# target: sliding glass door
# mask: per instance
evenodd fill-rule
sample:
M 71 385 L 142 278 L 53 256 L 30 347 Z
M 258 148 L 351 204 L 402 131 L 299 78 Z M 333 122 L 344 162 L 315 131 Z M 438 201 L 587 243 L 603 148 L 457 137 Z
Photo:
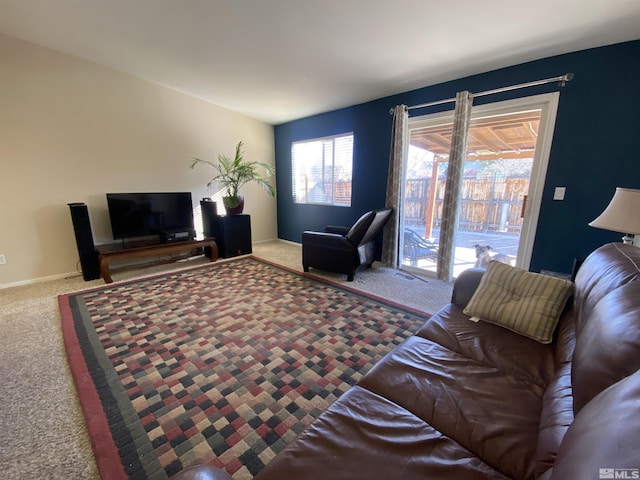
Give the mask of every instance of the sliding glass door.
M 557 93 L 473 107 L 467 139 L 467 147 L 461 184 L 461 201 L 455 220 L 456 228 L 453 273 L 454 278 L 463 270 L 477 265 L 484 266 L 491 259 L 499 260 L 527 269 L 530 261 L 557 104 Z M 405 166 L 404 197 L 404 214 L 401 220 L 401 263 L 404 268 L 436 273 L 438 267 L 439 231 L 442 218 L 442 206 L 453 125 L 453 112 L 418 117 L 409 119 L 409 148 Z

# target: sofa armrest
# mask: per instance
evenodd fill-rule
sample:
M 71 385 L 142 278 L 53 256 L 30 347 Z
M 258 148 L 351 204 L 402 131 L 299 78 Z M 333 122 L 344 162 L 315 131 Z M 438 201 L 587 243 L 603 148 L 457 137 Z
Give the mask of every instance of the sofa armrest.
M 486 269 L 482 268 L 471 268 L 462 272 L 455 280 L 452 295 L 451 303 L 464 308 L 470 300 L 478 286 L 483 275 Z

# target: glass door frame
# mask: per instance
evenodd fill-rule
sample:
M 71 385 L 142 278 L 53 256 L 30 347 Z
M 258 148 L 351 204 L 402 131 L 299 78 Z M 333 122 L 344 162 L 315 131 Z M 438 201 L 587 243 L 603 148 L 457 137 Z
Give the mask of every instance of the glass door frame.
M 526 203 L 523 209 L 523 223 L 519 241 L 516 266 L 525 270 L 529 269 L 536 233 L 549 159 L 559 100 L 559 92 L 549 93 L 490 103 L 472 107 L 471 118 L 483 117 L 517 111 L 540 109 L 540 121 L 533 164 Z M 410 136 L 410 129 L 418 127 L 432 127 L 449 123 L 453 124 L 453 110 L 409 118 L 406 135 L 408 144 Z M 404 265 L 399 261 L 401 269 L 411 270 L 431 276 L 434 272 Z M 403 245 L 404 239 L 404 213 L 401 222 L 399 245 Z M 402 178 L 402 202 L 405 203 L 405 188 L 406 178 Z M 407 161 L 406 154 L 403 161 Z

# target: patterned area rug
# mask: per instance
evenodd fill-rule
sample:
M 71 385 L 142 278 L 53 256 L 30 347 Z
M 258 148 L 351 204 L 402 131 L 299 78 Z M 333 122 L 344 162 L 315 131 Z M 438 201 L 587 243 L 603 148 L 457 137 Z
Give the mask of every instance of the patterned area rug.
M 251 478 L 387 352 L 413 334 L 426 319 L 425 315 L 269 264 L 251 256 L 226 262 L 66 295 L 59 298 L 66 349 L 102 478 L 164 479 L 193 464 L 208 463 L 225 469 L 237 479 Z

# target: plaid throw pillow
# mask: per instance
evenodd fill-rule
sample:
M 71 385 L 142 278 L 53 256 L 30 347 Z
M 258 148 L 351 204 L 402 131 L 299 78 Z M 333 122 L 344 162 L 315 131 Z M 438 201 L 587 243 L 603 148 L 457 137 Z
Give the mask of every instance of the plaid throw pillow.
M 474 320 L 481 320 L 501 326 L 545 344 L 551 343 L 553 335 L 563 309 L 574 290 L 574 285 L 571 281 L 525 271 L 496 261 L 491 261 L 477 289 L 463 312 Z

